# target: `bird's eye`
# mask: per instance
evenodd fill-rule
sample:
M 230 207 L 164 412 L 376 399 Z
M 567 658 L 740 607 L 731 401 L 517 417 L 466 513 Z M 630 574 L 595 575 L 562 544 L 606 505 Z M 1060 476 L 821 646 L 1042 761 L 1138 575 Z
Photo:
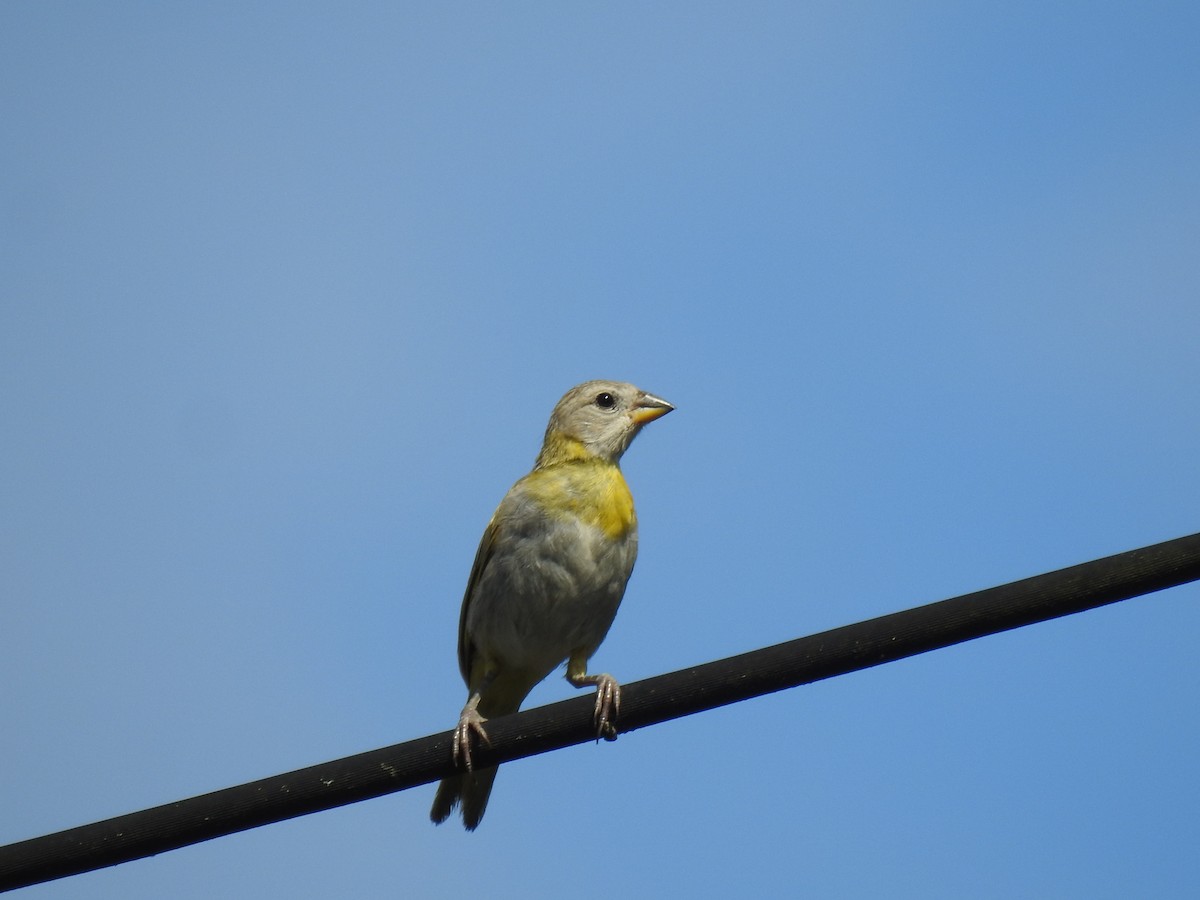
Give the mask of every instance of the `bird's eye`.
M 606 392 L 602 392 L 596 396 L 595 402 L 597 406 L 603 409 L 611 409 L 615 404 L 615 400 L 611 393 Z

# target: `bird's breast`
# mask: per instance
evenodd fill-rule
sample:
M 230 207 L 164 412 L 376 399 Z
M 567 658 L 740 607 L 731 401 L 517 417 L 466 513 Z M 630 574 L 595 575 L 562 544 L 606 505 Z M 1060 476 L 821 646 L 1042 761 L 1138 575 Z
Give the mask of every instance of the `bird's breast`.
M 632 495 L 619 468 L 611 464 L 593 464 L 580 462 L 567 464 L 536 472 L 528 477 L 524 486 L 530 499 L 551 517 L 577 520 L 587 525 L 599 528 L 610 540 L 620 540 L 635 530 L 637 522 Z
M 606 635 L 620 603 L 637 555 L 636 517 L 628 488 L 617 467 L 569 464 L 536 471 L 517 484 L 503 502 L 494 520 L 499 536 L 473 588 L 465 613 L 464 630 L 472 645 L 490 661 L 524 669 L 541 679 L 572 653 L 590 655 Z

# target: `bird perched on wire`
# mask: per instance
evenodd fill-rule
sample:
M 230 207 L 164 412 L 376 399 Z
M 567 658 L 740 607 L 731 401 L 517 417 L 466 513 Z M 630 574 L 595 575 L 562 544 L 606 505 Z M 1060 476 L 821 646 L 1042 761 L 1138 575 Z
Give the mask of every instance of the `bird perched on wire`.
M 618 462 L 642 427 L 674 409 L 673 405 L 626 382 L 589 381 L 570 389 L 554 407 L 534 469 L 509 489 L 485 530 L 471 570 L 461 610 L 458 637 L 458 661 L 469 695 L 454 734 L 454 759 L 465 770 L 440 782 L 430 816 L 440 825 L 460 803 L 465 828 L 474 831 L 483 816 L 498 769 L 472 767 L 472 740 L 488 741 L 484 723 L 493 717 L 515 713 L 532 688 L 566 660 L 566 678 L 574 687 L 597 687 L 594 720 L 599 736 L 615 739 L 621 687 L 610 674 L 588 674 L 588 661 L 606 636 L 618 609 L 637 555 L 637 523 L 632 497 Z

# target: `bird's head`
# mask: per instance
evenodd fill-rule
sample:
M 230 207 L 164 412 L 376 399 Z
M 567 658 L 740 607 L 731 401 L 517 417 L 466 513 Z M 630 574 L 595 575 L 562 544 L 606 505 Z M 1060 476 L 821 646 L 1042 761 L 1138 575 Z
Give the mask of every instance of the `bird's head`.
M 552 412 L 537 467 L 542 467 L 570 459 L 593 458 L 616 463 L 644 425 L 672 411 L 673 405 L 628 383 L 597 380 L 583 383 L 573 388 L 562 397 Z

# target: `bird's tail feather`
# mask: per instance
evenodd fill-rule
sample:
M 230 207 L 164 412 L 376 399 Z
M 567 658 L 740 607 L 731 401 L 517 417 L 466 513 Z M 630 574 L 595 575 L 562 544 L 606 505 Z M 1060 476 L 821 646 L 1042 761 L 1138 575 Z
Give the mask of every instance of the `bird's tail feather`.
M 436 824 L 440 824 L 449 818 L 456 806 L 460 805 L 464 824 L 467 830 L 475 830 L 483 817 L 498 769 L 494 767 L 476 769 L 446 778 L 439 785 L 430 814 L 431 820 Z
M 459 773 L 442 780 L 436 793 L 430 816 L 434 824 L 440 824 L 448 819 L 456 807 L 461 806 L 462 817 L 466 830 L 474 830 L 479 824 L 484 814 L 497 772 L 497 767 L 490 766 Z M 509 668 L 498 675 L 482 694 L 477 710 L 486 720 L 516 713 L 531 689 L 549 673 Z

